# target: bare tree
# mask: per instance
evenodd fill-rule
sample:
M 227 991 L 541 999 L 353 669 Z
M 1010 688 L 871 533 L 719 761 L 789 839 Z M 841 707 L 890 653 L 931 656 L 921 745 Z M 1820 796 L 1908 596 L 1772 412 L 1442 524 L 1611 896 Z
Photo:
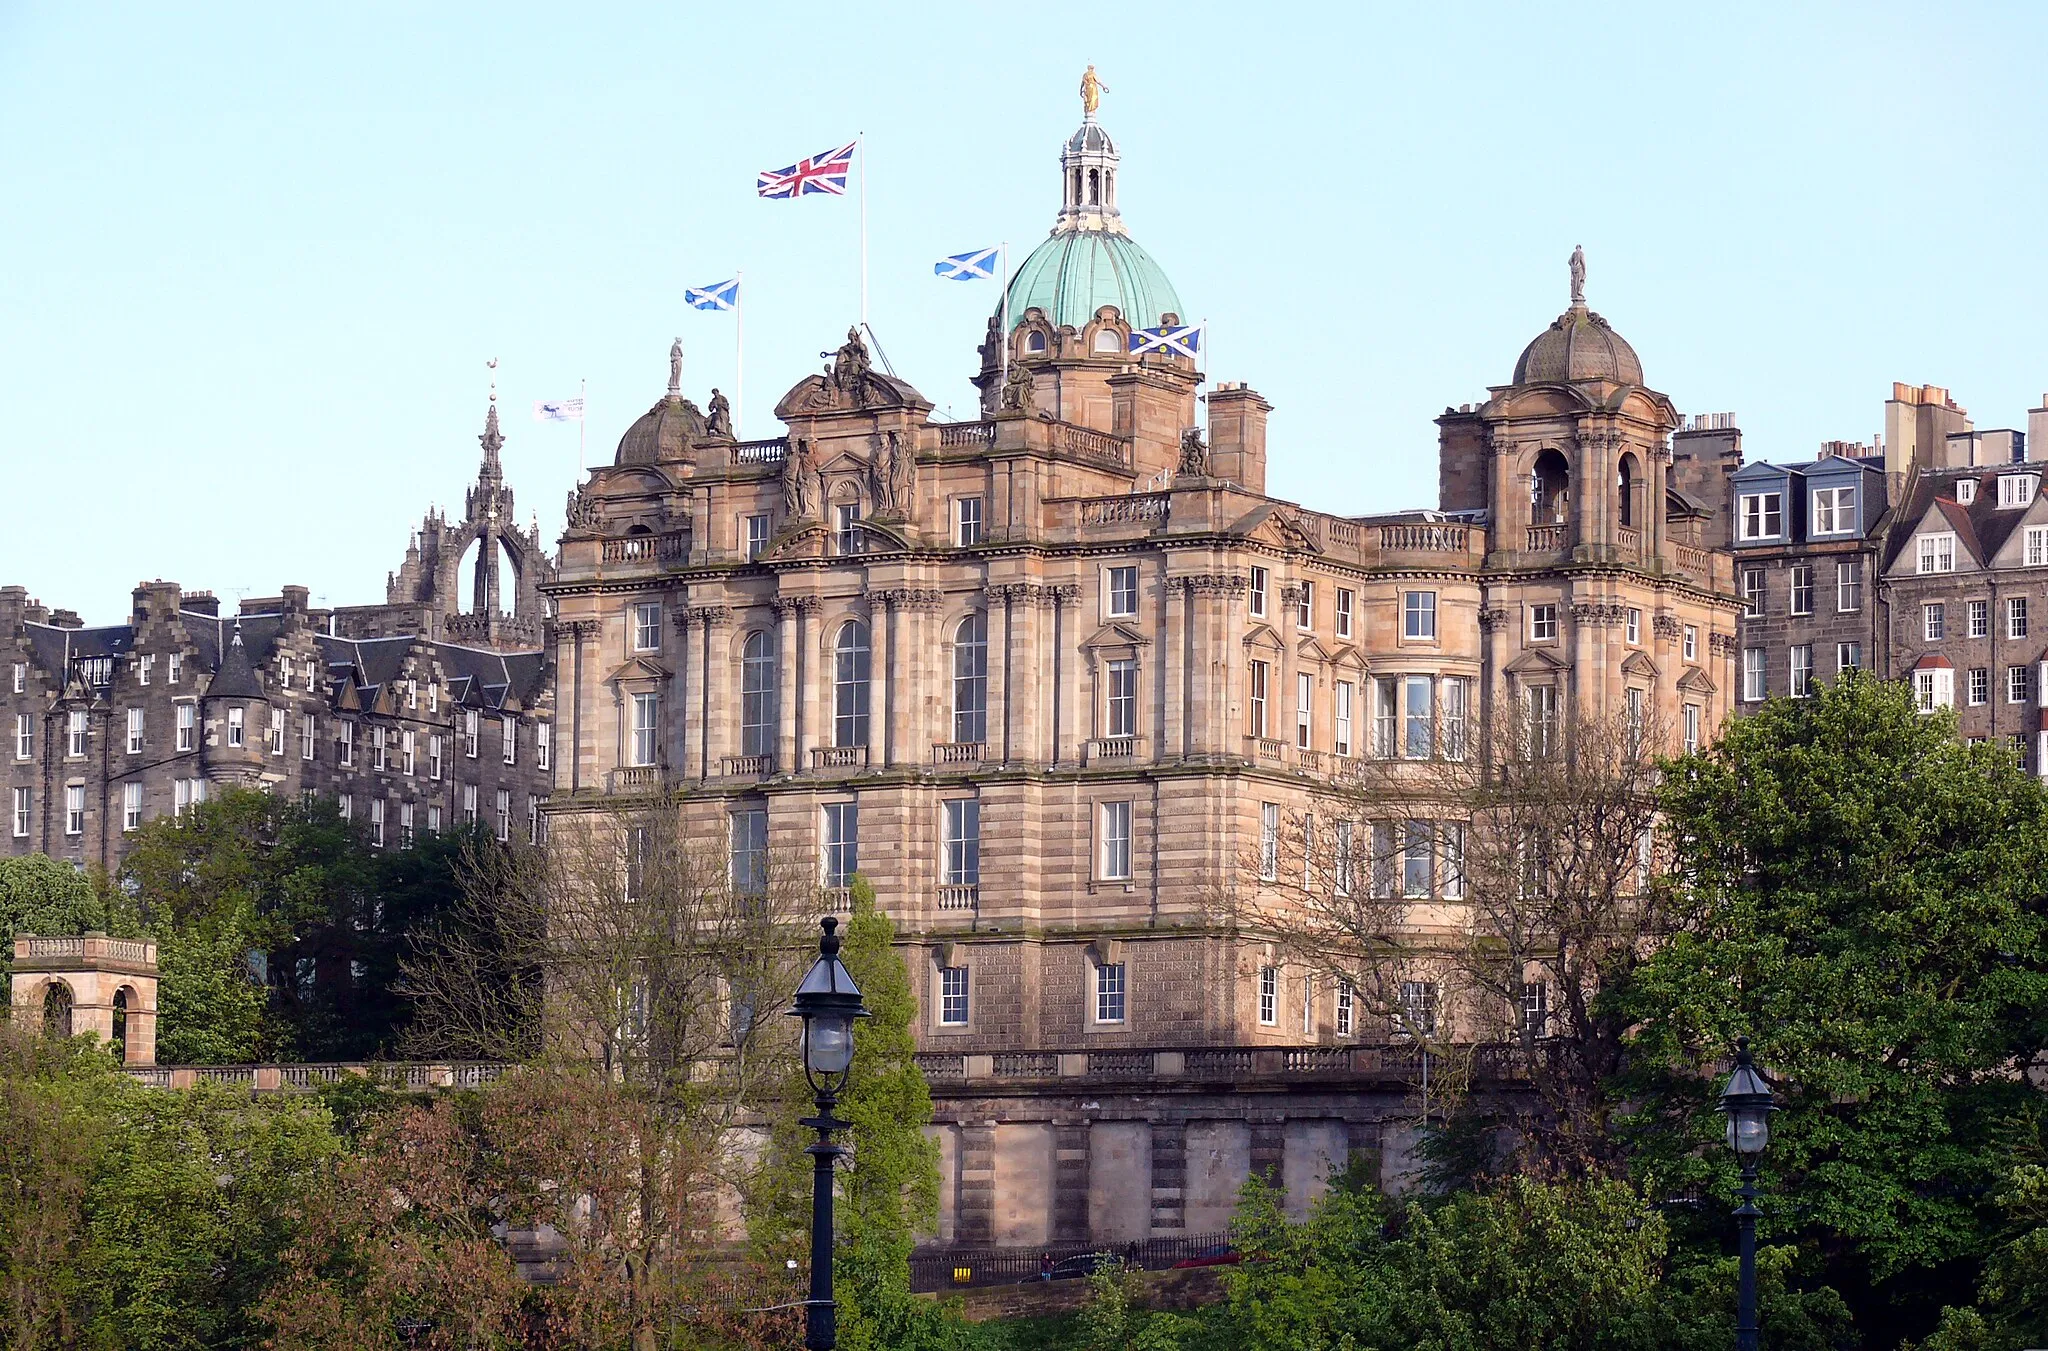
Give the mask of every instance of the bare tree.
M 1602 1002 L 1600 992 L 1625 979 L 1664 931 L 1669 916 L 1655 866 L 1657 731 L 1644 717 L 1540 720 L 1510 714 L 1434 736 L 1427 757 L 1360 759 L 1306 811 L 1263 831 L 1231 887 L 1231 914 L 1242 932 L 1264 936 L 1338 990 L 1339 1031 L 1368 1037 L 1379 1030 L 1434 1053 L 1437 1100 L 1469 1093 L 1477 1070 L 1511 1068 L 1535 1096 L 1511 1115 L 1516 1164 L 1568 1173 L 1610 1172 L 1621 1162 L 1608 1128 L 1607 1082 L 1620 1067 L 1626 1023 Z

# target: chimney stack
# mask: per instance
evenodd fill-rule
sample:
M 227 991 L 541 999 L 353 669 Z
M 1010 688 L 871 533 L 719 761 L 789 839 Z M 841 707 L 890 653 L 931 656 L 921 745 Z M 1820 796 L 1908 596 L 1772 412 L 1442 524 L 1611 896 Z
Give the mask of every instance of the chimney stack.
M 1208 395 L 1210 462 L 1210 475 L 1232 481 L 1252 492 L 1265 493 L 1267 420 L 1273 406 L 1243 382 L 1222 382 Z

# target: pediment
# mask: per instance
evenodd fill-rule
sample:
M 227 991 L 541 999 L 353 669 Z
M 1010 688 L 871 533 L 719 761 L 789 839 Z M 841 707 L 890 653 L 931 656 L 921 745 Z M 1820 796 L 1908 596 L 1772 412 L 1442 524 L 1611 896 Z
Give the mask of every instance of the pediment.
M 1370 665 L 1361 650 L 1354 644 L 1344 643 L 1332 650 L 1326 660 L 1334 666 L 1360 671 L 1368 670 Z
M 1255 624 L 1247 632 L 1243 640 L 1245 646 L 1249 648 L 1258 648 L 1278 654 L 1285 652 L 1285 645 L 1273 629 L 1265 624 Z
M 815 559 L 827 557 L 829 532 L 822 523 L 815 521 L 799 521 L 771 542 L 758 557 L 765 561 Z
M 1503 669 L 1511 674 L 1551 676 L 1566 669 L 1566 664 L 1546 648 L 1531 648 L 1525 650 L 1514 661 L 1507 663 Z
M 1940 498 L 1931 502 L 1906 537 L 1886 574 L 1891 577 L 1917 575 L 1919 540 L 1926 535 L 1952 534 L 1956 536 L 1955 574 L 1981 571 L 1982 565 L 1975 552 L 1977 546 L 1973 530 L 1968 527 L 1967 510 L 1951 502 L 1945 508 Z M 1955 516 L 1964 518 L 1959 524 Z
M 1643 651 L 1634 651 L 1623 661 L 1621 669 L 1625 674 L 1645 678 L 1653 681 L 1659 677 L 1660 673 L 1656 663 Z
M 1080 645 L 1085 649 L 1118 647 L 1135 648 L 1149 646 L 1149 639 L 1134 628 L 1112 621 L 1099 628 Z
M 1695 692 L 1709 695 L 1717 692 L 1717 687 L 1701 667 L 1688 667 L 1676 682 L 1677 688 L 1683 692 Z
M 1331 653 L 1314 634 L 1303 636 L 1296 644 L 1296 652 L 1298 656 L 1310 660 L 1326 662 L 1331 659 Z
M 635 656 L 603 677 L 603 683 L 617 685 L 667 681 L 673 673 L 663 664 L 645 656 Z
M 342 680 L 339 684 L 333 700 L 335 709 L 346 712 L 362 712 L 363 705 L 356 687 L 352 681 Z

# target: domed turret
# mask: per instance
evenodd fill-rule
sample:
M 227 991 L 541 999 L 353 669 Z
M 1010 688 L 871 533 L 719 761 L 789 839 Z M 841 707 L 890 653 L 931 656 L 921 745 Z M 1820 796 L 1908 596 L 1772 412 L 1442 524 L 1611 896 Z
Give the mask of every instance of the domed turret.
M 1570 308 L 1526 346 L 1516 364 L 1512 384 L 1603 382 L 1641 386 L 1645 383 L 1641 362 L 1631 345 L 1614 330 L 1603 317 L 1589 310 L 1584 300 L 1584 262 L 1582 249 L 1575 248 L 1570 262 L 1572 287 Z
M 618 466 L 657 464 L 685 459 L 692 444 L 706 434 L 706 422 L 700 410 L 680 394 L 681 346 L 678 338 L 671 348 L 671 372 L 669 386 L 664 396 L 629 427 L 620 440 L 614 463 Z
M 1121 159 L 1111 137 L 1095 118 L 1101 93 L 1106 91 L 1091 67 L 1083 79 L 1084 122 L 1061 148 L 1062 205 L 1050 238 L 1039 244 L 1015 271 L 1008 293 L 1008 316 L 1014 328 L 1034 306 L 1056 327 L 1082 327 L 1092 322 L 1100 306 L 1113 305 L 1132 327 L 1157 327 L 1168 314 L 1184 319 L 1187 312 L 1161 268 L 1129 235 L 1116 202 Z

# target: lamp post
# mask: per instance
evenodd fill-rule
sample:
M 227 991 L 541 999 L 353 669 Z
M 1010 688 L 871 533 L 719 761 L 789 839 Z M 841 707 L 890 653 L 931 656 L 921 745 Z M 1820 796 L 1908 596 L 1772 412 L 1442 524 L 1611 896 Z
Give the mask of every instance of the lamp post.
M 836 1304 L 833 1291 L 834 1164 L 844 1151 L 831 1140 L 832 1133 L 849 1125 L 833 1116 L 833 1109 L 848 1080 L 854 1051 L 853 1032 L 855 1019 L 869 1016 L 859 990 L 838 955 L 841 945 L 835 917 L 822 918 L 819 955 L 798 988 L 789 1014 L 802 1020 L 802 1057 L 806 1077 L 814 1093 L 818 1115 L 802 1119 L 799 1124 L 816 1129 L 819 1141 L 806 1149 L 814 1157 L 814 1192 L 805 1342 L 806 1351 L 833 1351 L 836 1346 Z
M 1769 1087 L 1753 1064 L 1746 1037 L 1738 1039 L 1735 1067 L 1721 1095 L 1718 1105 L 1726 1120 L 1726 1141 L 1742 1163 L 1741 1203 L 1734 1212 L 1739 1226 L 1740 1240 L 1737 1351 L 1757 1351 L 1759 1337 L 1755 1267 L 1755 1224 L 1761 1212 L 1756 1205 L 1756 1182 L 1759 1157 L 1769 1141 L 1769 1115 L 1776 1110 Z

